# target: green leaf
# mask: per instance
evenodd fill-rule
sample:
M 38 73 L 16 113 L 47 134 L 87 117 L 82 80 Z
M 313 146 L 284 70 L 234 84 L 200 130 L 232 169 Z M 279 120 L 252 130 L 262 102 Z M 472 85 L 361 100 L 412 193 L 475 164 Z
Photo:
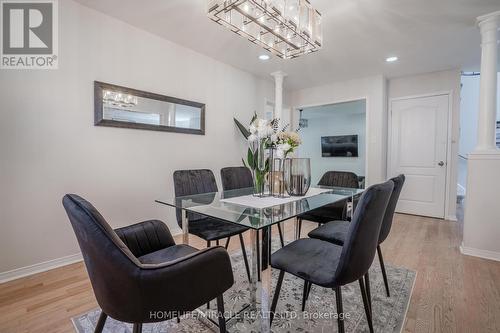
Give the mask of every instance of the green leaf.
M 254 114 L 250 122 L 251 125 L 258 117 L 256 112 L 254 112 Z
M 250 133 L 248 129 L 240 122 L 235 118 L 233 118 L 236 125 L 239 129 L 242 134 L 247 140 L 250 135 Z
M 248 148 L 247 157 L 248 166 L 253 170 L 256 169 L 255 160 L 254 155 L 250 148 Z
M 242 157 L 242 160 L 243 166 L 247 167 L 248 169 L 248 167 L 244 159 Z

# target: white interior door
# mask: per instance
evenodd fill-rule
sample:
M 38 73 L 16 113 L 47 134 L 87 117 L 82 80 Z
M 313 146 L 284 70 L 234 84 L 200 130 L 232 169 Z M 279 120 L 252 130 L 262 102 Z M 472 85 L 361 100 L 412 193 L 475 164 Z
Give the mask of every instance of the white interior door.
M 395 100 L 391 102 L 389 177 L 402 173 L 406 175 L 406 181 L 396 210 L 403 213 L 444 218 L 445 210 L 446 183 L 449 99 L 449 95 L 436 95 L 436 96 L 412 98 Z

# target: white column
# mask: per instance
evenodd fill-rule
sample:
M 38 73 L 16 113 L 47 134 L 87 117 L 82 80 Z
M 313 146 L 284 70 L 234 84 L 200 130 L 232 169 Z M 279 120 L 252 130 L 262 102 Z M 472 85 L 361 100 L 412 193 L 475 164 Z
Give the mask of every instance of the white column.
M 282 119 L 283 92 L 283 81 L 287 74 L 281 71 L 271 73 L 275 80 L 275 105 L 274 118 Z
M 496 149 L 495 139 L 497 96 L 497 72 L 498 50 L 498 33 L 500 18 L 500 11 L 489 14 L 477 18 L 477 20 L 481 35 L 481 47 L 482 53 L 481 57 L 480 96 L 478 120 L 478 138 L 475 150 L 478 151 L 492 150 Z

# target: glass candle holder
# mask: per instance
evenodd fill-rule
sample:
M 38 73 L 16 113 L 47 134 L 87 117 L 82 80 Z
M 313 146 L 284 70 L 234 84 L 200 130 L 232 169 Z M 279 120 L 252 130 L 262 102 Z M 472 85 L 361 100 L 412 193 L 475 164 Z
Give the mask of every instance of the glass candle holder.
M 291 196 L 304 196 L 309 189 L 311 182 L 311 175 L 310 158 L 289 158 L 284 160 L 284 170 L 285 186 L 287 193 Z

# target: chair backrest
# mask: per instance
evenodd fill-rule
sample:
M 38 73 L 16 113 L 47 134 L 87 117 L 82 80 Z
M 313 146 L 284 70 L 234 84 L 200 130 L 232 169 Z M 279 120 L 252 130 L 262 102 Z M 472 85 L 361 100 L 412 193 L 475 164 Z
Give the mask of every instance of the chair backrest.
M 130 251 L 108 224 L 99 212 L 89 202 L 75 194 L 66 194 L 63 199 L 63 204 L 72 226 L 79 244 L 93 289 L 98 303 L 104 312 L 117 320 L 128 321 L 136 316 L 134 307 L 123 305 L 130 304 L 139 304 L 141 297 L 134 276 L 138 276 L 140 262 Z
M 358 177 L 355 173 L 343 171 L 327 171 L 322 177 L 318 183 L 318 185 L 325 186 L 347 187 L 350 188 L 359 188 L 359 182 Z
M 386 182 L 371 186 L 364 191 L 359 201 L 351 222 L 349 228 L 342 250 L 337 270 L 335 274 L 335 279 L 338 284 L 343 285 L 357 280 L 363 276 L 369 269 L 373 261 L 378 243 L 378 239 L 383 218 L 394 186 L 393 182 L 390 180 Z
M 379 244 L 383 242 L 386 239 L 390 232 L 396 207 L 402 189 L 405 181 L 405 177 L 402 173 L 400 175 L 391 179 L 394 184 L 394 188 L 391 195 L 383 220 L 380 233 L 379 240 Z
M 212 171 L 207 169 L 200 169 L 196 170 L 176 170 L 173 175 L 175 196 L 177 197 L 193 195 L 207 193 L 218 192 L 218 189 L 215 177 Z M 201 215 L 193 213 L 188 213 L 188 219 L 191 221 L 205 218 Z M 182 226 L 182 213 L 181 209 L 176 209 L 176 218 L 179 226 Z
M 242 166 L 238 167 L 226 167 L 221 170 L 221 178 L 222 186 L 224 191 L 239 189 L 244 188 L 253 187 L 253 179 L 251 171 L 247 167 Z

